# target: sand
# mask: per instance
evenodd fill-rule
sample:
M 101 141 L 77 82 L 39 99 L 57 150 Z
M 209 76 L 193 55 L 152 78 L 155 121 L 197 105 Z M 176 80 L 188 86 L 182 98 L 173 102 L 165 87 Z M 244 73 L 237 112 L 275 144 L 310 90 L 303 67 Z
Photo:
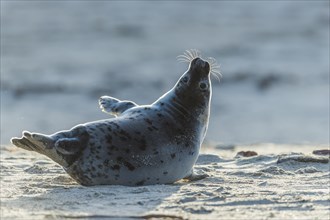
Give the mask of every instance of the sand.
M 169 185 L 157 185 L 136 187 L 114 186 L 100 186 L 88 187 L 80 186 L 65 173 L 62 168 L 47 158 L 36 153 L 25 151 L 12 146 L 1 146 L 1 219 L 150 219 L 299 219 L 329 219 L 330 213 L 330 185 L 329 155 L 312 155 L 313 150 L 328 149 L 330 146 L 257 144 L 241 146 L 205 143 L 195 168 L 196 172 L 209 174 L 208 178 L 199 181 L 191 182 L 180 181 Z M 237 156 L 237 152 L 251 150 L 255 151 L 258 155 L 249 157 Z

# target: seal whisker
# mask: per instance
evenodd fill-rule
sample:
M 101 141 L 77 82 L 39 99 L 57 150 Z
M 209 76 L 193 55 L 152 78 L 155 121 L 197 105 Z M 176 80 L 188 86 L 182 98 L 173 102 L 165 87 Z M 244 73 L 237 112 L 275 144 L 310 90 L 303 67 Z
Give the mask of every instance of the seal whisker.
M 185 54 L 177 56 L 177 60 L 180 62 L 188 62 L 189 63 L 191 61 L 187 54 L 183 53 Z
M 199 50 L 195 49 L 191 50 L 193 51 L 194 59 L 198 57 L 201 57 L 200 52 Z
M 222 75 L 220 71 L 220 66 L 217 62 L 215 58 L 211 57 L 208 57 L 206 60 L 209 62 L 210 66 L 210 71 L 211 75 L 213 75 L 220 83 L 220 79 L 222 78 Z
M 190 59 L 191 60 L 192 60 L 192 56 L 193 58 L 191 51 L 190 50 L 186 50 L 185 52 L 188 56 Z
M 188 49 L 190 50 L 186 50 L 182 55 L 177 56 L 177 60 L 180 62 L 187 62 L 189 63 L 194 59 L 198 57 L 201 57 L 200 52 L 199 50 L 195 49 Z
M 192 50 L 186 50 L 186 51 L 189 55 L 190 59 L 190 63 L 194 58 L 194 54 L 193 56 Z

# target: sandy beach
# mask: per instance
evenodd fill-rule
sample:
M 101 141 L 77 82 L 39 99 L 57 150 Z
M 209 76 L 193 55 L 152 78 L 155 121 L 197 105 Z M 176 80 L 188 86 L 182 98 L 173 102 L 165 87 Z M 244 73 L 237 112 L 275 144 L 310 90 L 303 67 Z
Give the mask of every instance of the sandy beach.
M 170 219 L 329 219 L 330 212 L 329 155 L 312 155 L 313 150 L 327 149 L 327 146 L 261 144 L 238 146 L 208 144 L 204 146 L 195 168 L 198 173 L 205 173 L 210 176 L 205 179 L 194 182 L 188 182 L 180 181 L 174 184 L 135 187 L 113 186 L 100 186 L 88 187 L 80 186 L 65 173 L 62 168 L 50 160 L 38 154 L 21 150 L 13 146 L 2 146 L 1 151 L 1 219 Z M 248 157 L 236 156 L 238 152 L 253 149 L 258 155 Z

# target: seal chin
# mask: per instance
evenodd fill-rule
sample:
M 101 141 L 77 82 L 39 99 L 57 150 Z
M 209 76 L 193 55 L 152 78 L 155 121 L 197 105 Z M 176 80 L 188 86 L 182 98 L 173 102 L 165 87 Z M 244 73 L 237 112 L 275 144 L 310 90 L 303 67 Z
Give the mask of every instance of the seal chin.
M 190 68 L 191 70 L 201 72 L 205 74 L 209 74 L 210 70 L 210 66 L 208 62 L 198 57 L 196 58 L 191 61 Z

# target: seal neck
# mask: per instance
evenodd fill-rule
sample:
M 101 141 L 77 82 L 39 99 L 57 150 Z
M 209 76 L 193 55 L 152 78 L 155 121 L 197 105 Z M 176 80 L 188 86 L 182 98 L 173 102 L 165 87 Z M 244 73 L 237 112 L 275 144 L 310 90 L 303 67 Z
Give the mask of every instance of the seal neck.
M 161 108 L 165 112 L 172 118 L 175 120 L 188 121 L 192 121 L 196 120 L 196 118 L 192 113 L 192 109 L 188 109 L 188 107 L 186 106 L 176 97 L 174 89 L 173 89 L 166 93 L 155 102 L 152 104 Z

